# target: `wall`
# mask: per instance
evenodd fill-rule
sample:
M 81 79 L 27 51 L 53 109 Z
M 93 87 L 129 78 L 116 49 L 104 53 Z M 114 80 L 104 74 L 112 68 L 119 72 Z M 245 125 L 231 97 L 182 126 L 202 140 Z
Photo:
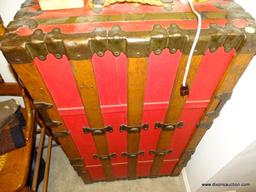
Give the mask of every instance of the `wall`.
M 202 141 L 200 143 L 195 154 L 193 155 L 191 160 L 185 169 L 189 186 L 192 192 L 201 191 L 213 192 L 213 188 L 201 188 L 202 183 L 207 183 L 207 181 L 214 182 L 214 178 L 224 178 L 222 177 L 217 177 L 219 171 L 224 170 L 230 170 L 228 167 L 232 160 L 246 148 L 256 141 L 255 111 L 256 101 L 256 89 L 254 89 L 256 82 L 256 59 L 255 57 L 239 82 L 233 93 L 232 99 L 229 101 L 223 109 L 219 118 L 215 120 L 214 124 L 210 130 L 206 134 Z M 256 18 L 255 0 L 246 0 L 248 1 L 236 0 L 240 4 Z M 234 181 L 238 178 L 240 173 L 232 171 L 229 172 L 225 171 L 225 178 L 229 178 Z M 254 178 L 254 185 L 256 181 L 256 173 L 247 172 L 247 175 Z M 242 170 L 243 167 L 236 167 L 237 170 Z M 254 158 L 256 155 L 256 149 L 254 152 Z M 240 163 L 236 166 L 242 166 Z M 227 189 L 222 188 L 223 191 Z

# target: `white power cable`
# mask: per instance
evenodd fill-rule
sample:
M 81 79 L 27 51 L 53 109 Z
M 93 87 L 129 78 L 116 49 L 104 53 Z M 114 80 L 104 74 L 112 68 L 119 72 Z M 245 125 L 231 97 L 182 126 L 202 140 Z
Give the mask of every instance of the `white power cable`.
M 202 24 L 202 19 L 200 14 L 195 10 L 193 5 L 192 0 L 187 0 L 188 3 L 191 8 L 192 12 L 197 16 L 198 23 L 197 30 L 194 41 L 191 48 L 188 59 L 184 75 L 183 80 L 182 86 L 186 86 L 186 83 L 188 75 L 190 68 L 191 63 L 193 54 L 195 49 L 200 36 Z

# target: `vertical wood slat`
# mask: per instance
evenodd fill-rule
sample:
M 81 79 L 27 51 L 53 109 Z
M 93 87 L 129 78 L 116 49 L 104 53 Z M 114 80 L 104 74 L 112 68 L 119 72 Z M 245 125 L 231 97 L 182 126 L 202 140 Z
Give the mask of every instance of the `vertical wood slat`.
M 178 69 L 176 75 L 174 85 L 171 96 L 169 101 L 169 105 L 165 116 L 164 123 L 170 124 L 169 123 L 173 124 L 177 123 L 180 116 L 183 110 L 187 97 L 188 96 L 181 96 L 180 93 L 180 87 L 182 84 L 182 82 L 186 66 L 188 57 L 188 55 L 182 55 Z M 160 151 L 168 150 L 169 144 L 170 146 L 170 141 L 174 132 L 175 131 L 168 131 L 162 130 L 160 134 L 159 141 L 158 140 L 156 151 L 162 152 Z M 202 55 L 194 55 L 192 59 L 191 65 L 187 81 L 188 86 L 191 87 L 193 81 L 196 75 L 196 73 L 200 65 L 202 57 Z M 155 155 L 154 160 L 151 168 L 151 172 L 150 176 L 155 178 L 158 174 L 162 164 L 165 156 L 159 156 Z
M 103 128 L 104 126 L 103 118 L 101 113 L 99 97 L 93 67 L 91 60 L 70 60 L 74 74 L 79 90 L 83 102 L 85 113 L 86 113 L 89 125 L 92 128 Z M 98 154 L 104 156 L 109 155 L 108 144 L 107 140 L 106 135 L 93 135 L 94 140 L 97 150 Z M 111 160 L 102 160 L 101 163 L 103 167 L 105 175 L 107 180 L 113 180 L 114 178 L 112 169 Z
M 0 17 L 0 37 L 4 35 L 5 31 L 5 29 L 1 16 Z
M 127 122 L 128 126 L 140 126 L 142 123 L 142 117 L 144 101 L 144 92 L 146 79 L 148 62 L 148 58 L 129 58 L 128 61 L 128 103 Z M 130 153 L 137 153 L 139 149 L 140 135 L 140 133 L 128 133 L 127 136 L 127 152 Z M 136 178 L 137 162 L 138 158 L 136 157 L 134 158 L 129 158 L 128 161 L 128 178 L 132 179 Z
M 208 106 L 203 117 L 201 118 L 200 123 L 204 124 L 211 123 L 212 123 L 214 119 L 208 116 L 206 114 L 215 110 L 219 103 L 219 99 L 215 99 L 215 96 L 225 92 L 232 92 L 232 91 L 245 70 L 252 59 L 254 55 L 255 54 L 251 54 L 247 53 L 249 54 L 238 54 L 233 58 L 224 75 L 218 85 L 209 105 Z M 196 129 L 191 138 L 188 144 L 185 149 L 172 173 L 172 175 L 179 175 L 182 169 L 186 164 L 190 158 L 190 157 L 186 157 L 187 155 L 186 154 L 190 151 L 194 151 L 201 140 L 207 131 L 209 129 L 205 127 L 201 127 Z M 190 153 L 190 156 L 193 154 L 194 153 Z
M 18 75 L 18 76 L 21 80 L 26 86 L 26 88 L 29 92 L 34 101 L 38 102 L 42 102 L 49 103 L 53 105 L 51 108 L 47 109 L 47 111 L 50 117 L 54 120 L 56 120 L 62 122 L 62 125 L 57 126 L 52 129 L 53 133 L 55 132 L 67 130 L 64 126 L 63 121 L 59 115 L 50 94 L 49 93 L 43 81 L 39 72 L 36 67 L 33 63 L 28 63 L 26 64 L 12 64 L 12 66 L 14 70 Z M 70 136 L 66 136 L 68 137 L 62 137 L 58 138 L 58 140 L 63 148 L 63 149 L 69 159 L 81 157 L 77 149 Z

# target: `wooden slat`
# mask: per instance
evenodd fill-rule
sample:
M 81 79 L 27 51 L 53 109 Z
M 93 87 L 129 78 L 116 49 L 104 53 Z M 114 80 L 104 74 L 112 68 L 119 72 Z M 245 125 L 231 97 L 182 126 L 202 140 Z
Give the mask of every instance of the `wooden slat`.
M 59 115 L 56 107 L 41 77 L 41 76 L 36 67 L 33 63 L 28 63 L 26 64 L 12 64 L 13 68 L 19 77 L 26 87 L 34 101 L 39 102 L 43 102 L 48 103 L 53 105 L 54 106 L 49 109 L 47 109 L 47 112 L 52 119 L 55 120 L 62 122 L 62 125 L 55 127 L 54 127 L 52 131 L 55 132 L 67 130 L 64 125 L 63 121 Z M 67 157 L 71 159 L 80 157 L 80 155 L 76 147 L 71 138 L 71 136 L 66 136 L 68 137 L 62 137 L 58 139 L 58 140 L 62 147 Z
M 179 66 L 177 71 L 175 80 L 174 85 L 170 99 L 168 109 L 165 118 L 164 123 L 170 123 L 174 124 L 177 123 L 179 118 L 181 114 L 187 98 L 187 96 L 184 96 L 184 97 L 180 95 L 180 87 L 182 84 L 182 82 L 185 70 L 188 57 L 188 55 L 183 55 L 181 58 Z M 157 144 L 157 151 L 161 151 L 168 150 L 169 144 L 170 146 L 170 141 L 174 132 L 175 131 L 168 131 L 162 130 L 160 134 L 159 140 Z M 192 59 L 191 67 L 189 73 L 187 81 L 188 86 L 191 87 L 193 81 L 196 75 L 196 73 L 198 69 L 201 62 L 202 56 L 200 55 L 194 55 Z M 160 169 L 164 159 L 164 156 L 155 156 L 154 159 L 153 164 L 151 168 L 151 177 L 155 177 L 158 176 L 158 173 Z
M 217 95 L 227 92 L 232 92 L 239 79 L 244 72 L 254 55 L 255 54 L 251 54 L 247 53 L 249 54 L 237 54 L 233 59 L 227 69 L 224 75 L 218 85 L 209 105 L 208 106 L 203 117 L 201 118 L 200 123 L 203 124 L 212 123 L 214 119 L 213 117 L 210 117 L 206 115 L 206 114 L 215 110 L 219 103 L 219 100 L 214 97 Z M 202 127 L 197 129 L 196 129 L 191 138 L 179 161 L 174 169 L 172 173 L 172 175 L 179 175 L 183 167 L 184 163 L 186 164 L 188 162 L 184 162 L 184 159 L 188 161 L 190 158 L 185 157 L 187 151 L 191 151 L 195 150 L 197 146 L 208 129 L 206 127 Z
M 146 77 L 147 72 L 148 60 L 147 58 L 129 58 L 128 63 L 128 105 L 127 122 L 128 126 L 140 126 L 142 123 L 142 117 L 144 98 L 144 93 Z M 130 153 L 137 153 L 139 149 L 140 135 L 140 133 L 128 133 L 127 138 L 127 152 Z M 136 177 L 137 157 L 135 158 L 129 158 L 128 161 L 128 178 L 132 179 Z
M 90 128 L 103 128 L 104 124 L 102 115 L 100 107 L 99 97 L 98 93 L 97 86 L 94 74 L 93 67 L 91 60 L 71 60 L 71 62 L 76 81 L 78 86 L 85 110 Z M 109 154 L 108 145 L 106 135 L 95 135 L 93 136 L 97 151 L 100 156 L 105 156 Z M 112 170 L 111 160 L 102 160 L 101 162 L 104 169 L 104 172 L 107 180 L 113 180 L 114 176 Z
M 0 17 L 0 36 L 3 36 L 5 32 L 5 28 L 3 24 L 3 22 L 1 16 Z
M 0 95 L 3 96 L 21 96 L 22 94 L 21 88 L 19 84 L 15 83 L 0 83 Z

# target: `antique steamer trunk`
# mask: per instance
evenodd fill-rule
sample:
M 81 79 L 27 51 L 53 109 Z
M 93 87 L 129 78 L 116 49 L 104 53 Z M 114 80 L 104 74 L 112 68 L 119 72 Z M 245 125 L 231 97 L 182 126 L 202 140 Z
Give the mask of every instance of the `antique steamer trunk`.
M 197 18 L 191 11 L 189 5 L 175 1 L 160 1 L 160 6 L 135 3 L 115 3 L 105 7 L 101 4 L 90 5 L 86 0 L 84 8 L 47 11 L 41 11 L 37 1 L 25 2 L 13 21 L 8 25 L 0 46 L 3 53 L 22 83 L 29 92 L 38 110 L 69 159 L 71 164 L 86 183 L 104 180 L 129 179 L 170 175 L 178 175 L 189 160 L 201 138 L 210 127 L 225 103 L 231 96 L 233 88 L 255 54 L 256 40 L 254 19 L 239 6 L 232 1 L 212 0 L 194 4 L 195 9 L 199 12 L 203 20 L 200 37 L 193 55 L 186 82 L 186 87 L 182 86 L 189 53 L 194 40 L 198 23 Z M 184 93 L 180 88 L 187 88 Z

